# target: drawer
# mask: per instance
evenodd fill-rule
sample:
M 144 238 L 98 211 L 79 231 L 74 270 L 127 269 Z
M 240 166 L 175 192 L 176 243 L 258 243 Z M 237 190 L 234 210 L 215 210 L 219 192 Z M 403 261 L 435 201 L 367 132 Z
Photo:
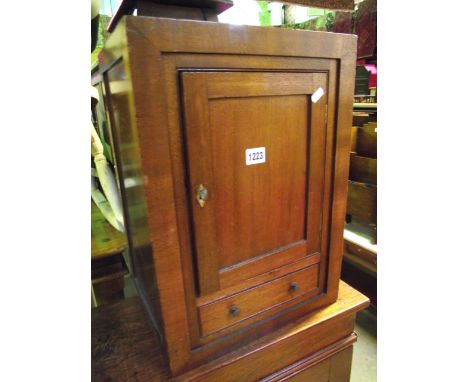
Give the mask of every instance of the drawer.
M 372 184 L 375 185 L 377 184 L 377 159 L 370 158 L 356 155 L 355 153 L 351 153 L 350 160 L 350 164 L 349 179 L 352 181 Z
M 316 264 L 295 272 L 290 273 L 284 276 L 258 286 L 217 301 L 203 305 L 198 308 L 202 336 L 206 336 L 210 334 L 228 327 L 278 305 L 294 299 L 318 288 L 318 264 Z
M 368 223 L 376 223 L 377 215 L 377 186 L 360 182 L 348 181 L 348 188 L 347 214 L 351 215 Z
M 356 146 L 356 151 L 357 155 L 366 157 L 377 158 L 377 131 L 376 133 L 377 124 L 374 122 L 369 122 L 362 127 L 357 129 Z

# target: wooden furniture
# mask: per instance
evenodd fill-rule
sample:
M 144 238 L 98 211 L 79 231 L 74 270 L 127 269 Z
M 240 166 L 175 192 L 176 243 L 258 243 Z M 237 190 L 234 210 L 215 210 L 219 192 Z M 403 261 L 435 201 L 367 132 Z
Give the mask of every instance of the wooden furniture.
M 117 301 L 125 296 L 123 295 L 124 283 L 124 276 L 129 273 L 121 253 L 127 248 L 127 240 L 125 235 L 112 227 L 106 220 L 93 201 L 91 203 L 91 271 L 92 287 L 93 305 L 96 306 Z
M 363 112 L 364 104 L 354 105 L 353 124 L 351 135 L 351 146 L 347 214 L 347 223 L 344 234 L 344 258 L 341 277 L 348 283 L 369 297 L 373 308 L 377 309 L 377 177 L 377 112 L 376 105 L 368 105 L 368 109 Z
M 179 375 L 225 355 L 262 337 L 280 332 L 285 325 L 337 300 L 342 254 L 354 82 L 356 36 L 269 28 L 235 26 L 224 24 L 129 16 L 122 19 L 108 39 L 104 48 L 103 77 L 122 194 L 133 271 L 139 293 L 162 342 L 172 374 Z M 304 344 L 302 351 L 315 351 Z
M 373 228 L 373 243 L 377 243 L 377 131 L 377 122 L 368 122 L 359 127 L 353 126 L 351 134 L 352 138 L 348 190 L 347 217 L 347 223 L 356 218 Z
M 345 230 L 344 250 L 344 254 L 341 277 L 342 279 L 365 295 L 370 298 L 370 304 L 373 309 L 377 311 L 377 252 L 374 246 L 363 244 L 362 240 L 357 240 L 349 235 L 349 231 Z
M 377 103 L 365 102 L 361 103 L 355 102 L 353 105 L 353 110 L 362 112 L 366 112 L 369 114 L 371 122 L 372 121 L 376 121 L 377 107 Z M 352 124 L 355 126 L 357 125 Z
M 346 237 L 346 232 L 345 235 L 344 245 L 345 251 L 345 259 L 348 258 L 352 262 L 356 264 L 369 273 L 376 276 L 377 268 L 377 254 L 374 248 L 360 244 L 357 240 L 353 240 L 350 236 Z
M 210 363 L 174 379 L 180 381 L 233 381 L 237 382 L 264 381 L 344 382 L 349 380 L 352 352 L 352 344 L 357 340 L 353 330 L 356 313 L 367 306 L 369 299 L 341 281 L 337 301 L 305 317 L 297 319 L 289 324 L 273 335 L 266 336 L 240 349 L 234 353 L 221 358 L 218 363 Z M 92 311 L 92 380 L 97 382 L 102 381 L 124 381 L 159 382 L 171 380 L 170 372 L 161 345 L 153 334 L 151 326 L 143 314 L 143 308 L 138 298 L 131 298 L 115 304 L 103 306 Z

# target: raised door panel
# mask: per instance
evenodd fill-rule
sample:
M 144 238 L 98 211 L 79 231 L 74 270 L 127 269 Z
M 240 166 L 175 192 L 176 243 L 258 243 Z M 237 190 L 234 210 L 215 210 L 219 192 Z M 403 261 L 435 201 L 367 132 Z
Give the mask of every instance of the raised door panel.
M 307 151 L 307 100 L 305 96 L 292 96 L 260 97 L 217 99 L 209 102 L 210 122 L 212 133 L 213 161 L 215 165 L 213 173 L 213 208 L 216 222 L 220 223 L 216 228 L 220 268 L 228 267 L 272 251 L 278 248 L 298 243 L 304 239 L 304 216 L 306 189 Z M 257 156 L 266 162 L 246 165 L 246 155 Z M 254 149 L 254 152 L 244 153 L 249 149 Z
M 212 71 L 182 72 L 183 103 L 189 197 L 191 201 L 192 238 L 198 274 L 198 289 L 202 297 L 224 289 L 245 286 L 245 280 L 252 279 L 280 267 L 303 261 L 308 257 L 320 257 L 325 159 L 326 121 L 326 97 L 310 97 L 320 88 L 327 93 L 327 73 Z

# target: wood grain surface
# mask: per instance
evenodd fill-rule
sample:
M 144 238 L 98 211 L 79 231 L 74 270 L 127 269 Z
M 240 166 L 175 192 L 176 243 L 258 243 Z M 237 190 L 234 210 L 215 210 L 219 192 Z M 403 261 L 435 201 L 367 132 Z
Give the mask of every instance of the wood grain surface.
M 233 324 L 239 321 L 243 320 L 260 312 L 271 308 L 288 300 L 294 299 L 306 293 L 318 290 L 318 266 L 316 265 L 292 273 L 282 277 L 230 297 L 218 300 L 209 304 L 204 305 L 199 308 L 202 336 Z M 231 307 L 236 307 L 238 313 L 233 315 L 230 311 Z M 297 290 L 291 288 L 292 283 L 296 284 Z
M 347 213 L 360 219 L 361 219 L 367 223 L 376 223 L 377 219 L 377 186 L 371 184 L 351 181 L 350 180 L 348 188 L 348 204 Z
M 373 158 L 377 158 L 377 131 L 376 133 L 377 124 L 374 122 L 370 122 L 357 129 L 356 148 L 356 153 L 361 156 Z
M 102 258 L 123 252 L 127 247 L 127 239 L 125 234 L 117 230 L 109 224 L 93 201 L 91 203 L 91 256 L 93 260 Z
M 141 297 L 161 335 L 172 373 L 178 375 L 279 330 L 293 320 L 336 300 L 343 252 L 343 237 L 354 82 L 356 45 L 356 36 L 327 33 L 230 25 L 224 24 L 129 16 L 122 19 L 108 39 L 104 48 L 103 76 L 116 151 L 133 270 Z M 319 294 L 291 306 L 289 302 L 261 313 L 256 322 L 229 327 L 208 339 L 201 336 L 196 299 L 215 295 L 221 298 L 220 275 L 232 266 L 229 288 L 244 286 L 247 281 L 269 282 L 279 275 L 289 257 L 294 265 L 301 258 L 288 256 L 281 262 L 273 261 L 270 268 L 263 265 L 244 273 L 249 279 L 240 278 L 242 267 L 235 267 L 278 250 L 303 240 L 307 243 L 304 259 L 317 254 Z M 272 142 L 271 156 L 284 159 L 267 162 L 265 173 L 259 163 L 248 170 L 257 174 L 252 178 L 237 165 L 236 150 L 248 148 L 258 138 Z M 208 201 L 203 209 L 193 203 L 194 187 L 205 182 L 209 191 Z M 219 81 L 210 81 L 204 86 L 201 79 L 193 86 L 182 83 L 184 74 L 200 79 L 213 73 Z M 310 95 L 319 86 L 325 90 L 325 96 L 310 106 Z M 266 125 L 257 111 L 265 110 Z M 251 189 L 264 191 L 262 196 L 252 193 Z M 213 160 L 222 164 L 215 167 Z M 257 218 L 262 224 L 254 225 Z
M 350 162 L 350 170 L 349 179 L 353 181 L 377 185 L 377 159 L 360 156 L 356 155 L 355 153 L 351 153 Z
M 181 376 L 176 380 L 183 381 L 196 380 L 200 381 L 217 380 L 210 376 L 216 376 L 218 382 L 233 380 L 247 382 L 263 378 L 267 381 L 284 380 L 284 377 L 314 366 L 334 355 L 339 354 L 356 340 L 353 331 L 354 315 L 369 304 L 368 298 L 341 281 L 337 302 L 291 323 L 280 331 L 269 335 L 241 349 L 192 372 Z M 92 380 L 98 382 L 104 381 L 125 382 L 129 381 L 154 382 L 171 380 L 168 364 L 156 335 L 152 330 L 139 299 L 134 297 L 115 304 L 92 309 Z M 323 338 L 314 351 L 307 353 L 311 343 L 317 343 L 319 338 Z M 304 375 L 314 375 L 321 372 L 323 366 L 319 366 L 316 371 L 310 370 Z M 308 343 L 303 356 L 298 355 L 301 351 L 301 341 Z M 342 366 L 346 360 L 336 361 Z M 333 333 L 338 333 L 338 339 L 334 341 L 337 336 Z M 243 366 L 237 367 L 240 362 Z

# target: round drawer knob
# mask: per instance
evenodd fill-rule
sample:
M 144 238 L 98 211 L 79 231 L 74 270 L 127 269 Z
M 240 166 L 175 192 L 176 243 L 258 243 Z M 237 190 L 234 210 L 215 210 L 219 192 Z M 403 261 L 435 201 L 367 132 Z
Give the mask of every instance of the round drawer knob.
M 229 309 L 229 311 L 230 315 L 235 317 L 239 316 L 240 312 L 240 310 L 236 305 L 232 305 Z
M 290 289 L 290 291 L 294 291 L 294 292 L 299 290 L 300 289 L 298 284 L 295 282 L 291 282 L 290 285 L 289 291 Z

